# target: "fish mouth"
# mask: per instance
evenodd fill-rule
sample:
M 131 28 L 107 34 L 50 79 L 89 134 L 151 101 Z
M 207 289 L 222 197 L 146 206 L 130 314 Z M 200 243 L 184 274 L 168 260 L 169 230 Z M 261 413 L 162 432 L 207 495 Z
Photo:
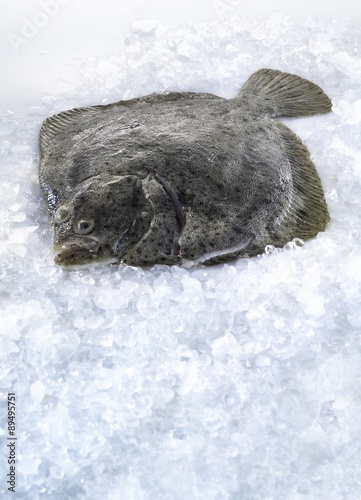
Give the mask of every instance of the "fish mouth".
M 96 242 L 77 242 L 69 241 L 71 242 L 60 243 L 54 244 L 54 250 L 57 255 L 54 260 L 56 264 L 64 266 L 85 264 L 94 261 L 94 259 L 99 259 L 100 245 Z

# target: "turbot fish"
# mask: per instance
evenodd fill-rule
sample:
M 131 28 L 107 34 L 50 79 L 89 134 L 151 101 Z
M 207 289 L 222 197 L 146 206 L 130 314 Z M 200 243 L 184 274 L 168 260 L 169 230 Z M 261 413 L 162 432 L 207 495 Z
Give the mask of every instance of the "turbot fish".
M 102 261 L 122 263 L 135 266 L 203 264 L 216 264 L 244 256 L 254 256 L 263 252 L 268 244 L 280 248 L 294 238 L 308 240 L 327 228 L 329 215 L 320 179 L 304 144 L 289 128 L 274 118 L 307 116 L 326 113 L 331 110 L 332 103 L 319 86 L 298 76 L 270 69 L 261 69 L 250 76 L 237 96 L 228 100 L 209 93 L 179 92 L 159 93 L 111 104 L 72 109 L 47 118 L 42 126 L 40 136 L 40 184 L 48 206 L 49 220 L 54 232 L 55 262 L 61 266 L 87 264 Z

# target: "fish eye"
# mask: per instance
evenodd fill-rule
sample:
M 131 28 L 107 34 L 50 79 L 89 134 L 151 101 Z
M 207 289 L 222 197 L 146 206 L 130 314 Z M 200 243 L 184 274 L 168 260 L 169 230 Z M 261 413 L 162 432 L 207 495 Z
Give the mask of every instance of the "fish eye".
M 91 232 L 93 230 L 94 226 L 94 221 L 92 220 L 80 220 L 75 224 L 74 231 L 77 234 L 87 234 Z
M 60 206 L 56 211 L 55 216 L 55 222 L 59 223 L 63 223 L 69 220 L 71 216 L 71 211 L 69 206 L 63 205 L 64 206 Z

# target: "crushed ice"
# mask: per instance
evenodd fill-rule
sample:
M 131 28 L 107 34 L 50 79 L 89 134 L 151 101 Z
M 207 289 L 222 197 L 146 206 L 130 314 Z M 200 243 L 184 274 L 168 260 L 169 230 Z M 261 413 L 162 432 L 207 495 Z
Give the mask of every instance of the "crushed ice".
M 18 494 L 23 498 L 100 498 L 148 499 L 309 498 L 355 499 L 361 496 L 360 342 L 361 324 L 361 219 L 360 196 L 361 168 L 361 83 L 360 30 L 341 22 L 323 24 L 312 18 L 297 26 L 279 13 L 265 21 L 253 22 L 239 18 L 214 24 L 190 24 L 176 29 L 151 21 L 138 22 L 117 53 L 103 59 L 81 60 L 77 82 L 63 82 L 58 96 L 46 96 L 21 122 L 13 112 L 0 113 L 0 279 L 1 295 L 0 348 L 1 392 L 16 392 L 18 404 Z M 310 242 L 294 241 L 281 250 L 268 246 L 264 255 L 213 268 L 186 269 L 157 266 L 147 271 L 130 267 L 102 266 L 66 271 L 54 266 L 51 237 L 37 180 L 37 136 L 41 122 L 47 115 L 74 106 L 96 104 L 163 90 L 207 91 L 232 98 L 252 72 L 262 67 L 270 67 L 299 74 L 318 83 L 334 101 L 334 113 L 321 117 L 286 121 L 307 143 L 323 182 L 332 219 L 329 229 Z M 5 429 L 5 411 L 0 416 Z

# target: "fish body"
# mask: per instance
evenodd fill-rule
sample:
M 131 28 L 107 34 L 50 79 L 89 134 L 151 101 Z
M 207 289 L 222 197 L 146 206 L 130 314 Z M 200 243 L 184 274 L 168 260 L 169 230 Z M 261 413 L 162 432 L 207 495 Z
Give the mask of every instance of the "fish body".
M 138 266 L 148 266 L 159 263 L 172 265 L 188 262 L 215 264 L 243 256 L 252 256 L 263 252 L 266 245 L 282 246 L 295 237 L 307 240 L 326 228 L 329 216 L 320 180 L 306 147 L 290 129 L 276 120 L 276 116 L 307 116 L 331 111 L 331 101 L 317 85 L 297 76 L 263 68 L 252 75 L 235 98 L 225 99 L 211 94 L 190 92 L 157 94 L 107 105 L 73 109 L 50 117 L 43 124 L 40 136 L 40 182 L 48 207 L 49 219 L 54 231 L 55 262 L 62 265 L 73 265 L 106 260 Z

